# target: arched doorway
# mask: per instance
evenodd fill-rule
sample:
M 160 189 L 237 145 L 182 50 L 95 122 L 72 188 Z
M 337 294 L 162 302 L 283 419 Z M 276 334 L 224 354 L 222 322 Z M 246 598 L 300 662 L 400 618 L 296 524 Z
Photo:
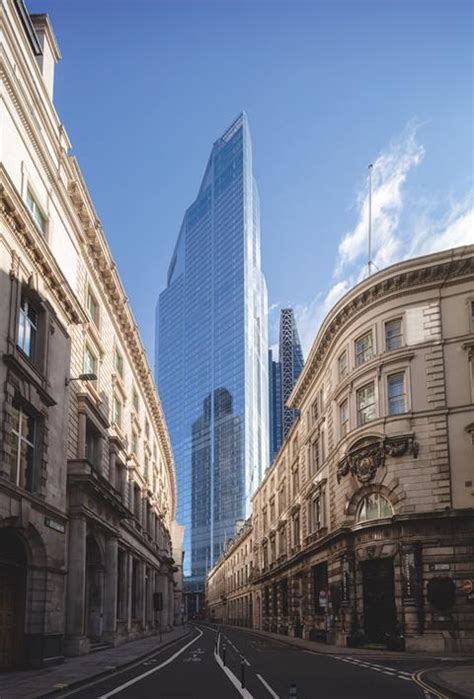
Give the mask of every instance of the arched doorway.
M 97 641 L 101 639 L 103 628 L 103 601 L 104 569 L 102 553 L 96 540 L 93 536 L 88 536 L 86 540 L 86 634 L 90 640 Z
M 0 670 L 7 670 L 20 666 L 23 660 L 24 650 L 24 622 L 26 587 L 27 555 L 23 541 L 13 529 L 1 529 L 0 534 Z

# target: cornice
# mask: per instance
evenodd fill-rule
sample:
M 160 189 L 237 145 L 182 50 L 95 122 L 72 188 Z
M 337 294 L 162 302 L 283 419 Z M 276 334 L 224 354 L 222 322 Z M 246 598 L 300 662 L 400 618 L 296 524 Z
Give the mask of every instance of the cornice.
M 415 290 L 435 288 L 450 281 L 474 274 L 474 244 L 413 259 L 393 265 L 358 284 L 339 301 L 328 314 L 322 323 L 302 372 L 287 402 L 288 407 L 299 408 L 318 371 L 326 359 L 337 335 L 347 328 L 360 313 L 388 298 L 410 294 Z
M 18 195 L 16 190 L 2 164 L 0 164 L 0 214 L 6 222 L 38 272 L 46 281 L 49 289 L 71 323 L 78 324 L 87 321 L 86 316 L 73 291 L 64 277 L 44 238 L 40 235 L 25 204 Z
M 109 248 L 100 222 L 90 197 L 76 159 L 72 155 L 69 159 L 75 176 L 70 182 L 68 187 L 69 195 L 83 226 L 88 241 L 84 248 L 84 255 L 95 273 L 95 280 L 101 288 L 109 304 L 135 365 L 135 370 L 141 381 L 166 459 L 172 494 L 171 513 L 174 519 L 176 507 L 176 483 L 173 457 L 170 440 L 162 407 L 145 351 L 123 287 Z

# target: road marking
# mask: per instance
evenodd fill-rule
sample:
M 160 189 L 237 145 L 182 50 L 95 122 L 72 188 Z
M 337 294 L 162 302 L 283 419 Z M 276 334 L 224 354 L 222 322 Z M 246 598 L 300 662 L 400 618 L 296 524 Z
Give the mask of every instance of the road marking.
M 257 677 L 267 690 L 273 698 L 274 699 L 279 699 L 279 697 L 265 680 L 260 674 L 256 673 Z
M 241 687 L 241 684 L 233 673 L 228 667 L 224 665 L 219 653 L 220 637 L 221 634 L 219 633 L 216 646 L 214 653 L 214 657 L 217 663 L 221 668 L 238 691 L 244 699 L 254 699 L 253 697 L 247 689 Z
M 351 656 L 347 656 L 331 655 L 330 657 L 336 660 L 352 664 L 361 669 L 365 669 L 379 672 L 398 679 L 408 681 L 413 681 L 413 675 L 404 671 L 399 670 L 396 668 L 391 667 L 368 662 Z
M 429 669 L 419 671 L 412 673 L 412 680 L 421 687 L 424 691 L 425 696 L 429 699 L 448 699 L 447 695 L 445 695 L 440 692 L 436 690 L 423 679 L 422 680 L 422 675 L 429 671 Z
M 121 685 L 113 690 L 103 695 L 101 695 L 99 699 L 107 699 L 140 681 L 144 678 L 159 670 L 172 662 L 203 635 L 203 631 L 196 629 L 199 634 L 182 648 L 164 662 Z

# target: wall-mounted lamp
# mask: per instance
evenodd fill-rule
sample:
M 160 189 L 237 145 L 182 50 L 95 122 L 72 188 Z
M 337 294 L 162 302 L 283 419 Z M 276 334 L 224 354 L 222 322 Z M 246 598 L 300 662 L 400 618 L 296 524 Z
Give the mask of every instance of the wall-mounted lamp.
M 67 378 L 66 377 L 65 382 L 66 387 L 70 382 L 75 381 L 96 381 L 98 377 L 97 376 L 96 374 L 92 373 L 83 373 L 85 374 L 81 374 L 77 377 L 71 378 Z

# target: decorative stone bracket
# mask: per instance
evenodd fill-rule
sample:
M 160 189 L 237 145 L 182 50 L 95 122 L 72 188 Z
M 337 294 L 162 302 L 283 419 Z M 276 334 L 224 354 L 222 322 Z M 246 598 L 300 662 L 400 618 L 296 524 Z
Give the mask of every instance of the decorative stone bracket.
M 370 482 L 374 477 L 379 467 L 384 465 L 386 456 L 399 457 L 409 453 L 415 458 L 417 458 L 419 447 L 418 443 L 414 439 L 414 435 L 402 435 L 404 436 L 389 437 L 366 444 L 348 453 L 339 464 L 337 470 L 337 479 L 339 483 L 342 478 L 350 473 L 355 476 L 362 483 Z

